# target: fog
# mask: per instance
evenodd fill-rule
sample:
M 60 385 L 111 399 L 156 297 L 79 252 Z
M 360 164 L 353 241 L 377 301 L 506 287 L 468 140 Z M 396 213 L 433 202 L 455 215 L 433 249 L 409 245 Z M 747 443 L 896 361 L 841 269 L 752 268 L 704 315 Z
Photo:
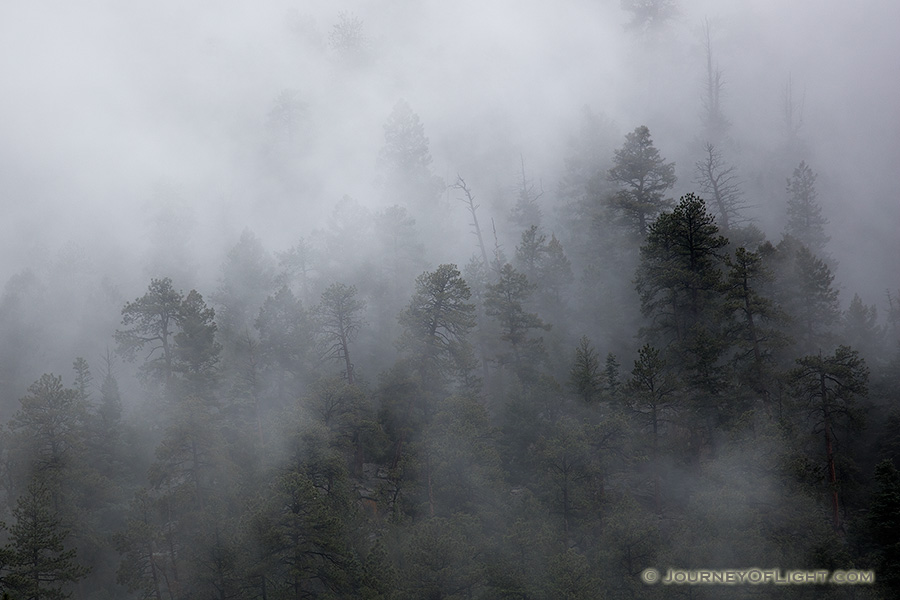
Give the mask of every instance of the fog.
M 532 185 L 542 215 L 542 231 L 561 240 L 576 272 L 554 307 L 542 314 L 549 357 L 539 362 L 543 379 L 526 381 L 486 354 L 499 348 L 497 324 L 487 325 L 480 305 L 476 337 L 485 388 L 476 393 L 461 385 L 422 395 L 473 393 L 492 427 L 520 426 L 503 410 L 511 397 L 544 420 L 549 396 L 574 415 L 571 426 L 616 430 L 615 401 L 604 397 L 602 409 L 578 404 L 568 379 L 573 349 L 583 334 L 602 355 L 617 355 L 623 383 L 630 375 L 649 321 L 640 319 L 640 299 L 634 289 L 639 242 L 606 263 L 609 254 L 597 247 L 596 265 L 565 187 L 577 160 L 599 175 L 598 207 L 613 191 L 606 176 L 626 135 L 645 124 L 665 162 L 675 161 L 674 199 L 698 190 L 695 164 L 703 157 L 707 62 L 721 75 L 721 111 L 728 123 L 717 142 L 743 193 L 742 224 L 756 226 L 774 246 L 783 238 L 787 222 L 787 181 L 802 160 L 817 174 L 818 202 L 830 237 L 823 256 L 834 273 L 840 311 L 848 309 L 854 294 L 875 308 L 883 355 L 867 356 L 883 392 L 889 386 L 889 315 L 900 293 L 900 2 L 834 0 L 722 2 L 714 0 L 657 1 L 677 8 L 661 22 L 633 26 L 621 0 L 114 2 L 113 0 L 0 3 L 0 416 L 5 422 L 18 410 L 27 387 L 47 371 L 62 374 L 67 386 L 73 358 L 83 355 L 96 368 L 108 351 L 114 353 L 124 304 L 145 293 L 151 278 L 171 277 L 177 290 L 197 289 L 216 311 L 226 370 L 240 370 L 234 322 L 261 337 L 253 325 L 265 297 L 276 289 L 253 289 L 253 275 L 243 272 L 244 293 L 256 303 L 239 316 L 227 300 L 230 250 L 258 241 L 273 272 L 300 240 L 315 246 L 319 262 L 310 289 L 281 273 L 308 310 L 333 281 L 358 286 L 367 306 L 355 349 L 358 395 L 378 409 L 383 438 L 397 444 L 396 457 L 406 440 L 389 403 L 403 361 L 397 312 L 407 306 L 418 274 L 452 262 L 462 271 L 473 256 L 481 261 L 463 191 L 453 185 L 463 177 L 476 203 L 487 252 L 513 261 L 523 230 L 510 215 L 524 185 Z M 790 493 L 780 516 L 798 528 L 828 528 L 828 503 L 777 469 L 821 441 L 804 420 L 786 442 L 769 397 L 790 395 L 779 382 L 777 391 L 756 389 L 750 428 L 698 441 L 673 425 L 667 441 L 675 456 L 694 444 L 723 445 L 697 464 L 672 458 L 663 493 L 673 512 L 702 520 L 708 497 L 754 506 L 740 520 L 739 533 L 754 536 L 758 506 Z M 432 205 L 423 205 L 397 191 L 383 155 L 387 120 L 404 101 L 425 128 L 431 172 L 438 180 Z M 603 487 L 634 490 L 642 510 L 660 509 L 659 474 L 651 493 L 646 458 L 603 457 Z M 546 500 L 525 467 L 505 462 L 502 476 L 477 473 L 492 484 L 484 505 L 514 501 L 514 512 Z M 138 364 L 116 357 L 116 372 L 132 426 L 159 418 Z M 877 444 L 873 432 L 846 453 L 861 464 L 847 503 L 864 516 Z M 409 211 L 404 262 L 377 236 L 378 216 L 396 204 Z M 163 434 L 164 420 L 135 437 L 148 447 L 135 463 L 145 470 Z M 294 376 L 301 405 L 317 393 L 325 370 Z M 735 549 L 735 560 L 758 555 L 716 537 L 704 550 L 710 559 Z M 410 529 L 386 537 L 392 561 L 402 554 Z M 779 378 L 803 353 L 777 349 Z M 591 544 L 572 541 L 567 514 L 565 547 L 590 555 Z M 887 395 L 867 409 L 877 422 L 889 413 Z M 411 509 L 403 527 L 425 523 L 421 488 L 419 513 Z M 546 430 L 570 444 L 564 418 Z M 628 517 L 633 507 L 622 499 L 602 501 Z M 144 475 L 123 484 L 122 508 Z M 483 505 L 472 511 L 487 522 L 503 520 Z M 282 458 L 297 441 L 285 432 L 277 453 Z M 479 464 L 474 454 L 446 460 L 453 466 Z M 758 542 L 769 556 L 781 548 L 771 537 Z M 391 449 L 367 459 L 385 470 Z M 449 416 L 423 409 L 420 425 Z M 708 517 L 711 524 L 730 519 L 731 506 Z M 435 517 L 429 461 L 427 503 Z M 522 452 L 543 452 L 544 436 Z M 660 525 L 663 538 L 684 525 Z
M 746 180 L 780 138 L 784 89 L 789 77 L 804 114 L 801 134 L 808 148 L 806 158 L 821 176 L 821 201 L 830 219 L 834 247 L 866 263 L 865 277 L 847 263 L 838 276 L 851 287 L 874 293 L 888 285 L 896 252 L 897 199 L 889 176 L 900 160 L 900 118 L 897 109 L 898 44 L 891 28 L 900 10 L 894 2 L 869 2 L 859 7 L 839 2 L 747 3 L 683 2 L 673 21 L 646 34 L 624 28 L 629 16 L 614 1 L 573 3 L 552 10 L 540 2 L 446 3 L 396 2 L 383 6 L 367 3 L 130 3 L 17 3 L 4 6 L 0 44 L 4 218 L 2 273 L 8 276 L 35 258 L 34 248 L 56 249 L 68 241 L 110 240 L 119 252 L 133 252 L 156 184 L 175 186 L 198 221 L 197 251 L 228 243 L 247 225 L 277 249 L 320 221 L 334 202 L 346 193 L 367 205 L 378 203 L 376 157 L 383 140 L 382 125 L 394 104 L 403 97 L 420 117 L 431 143 L 434 172 L 451 184 L 457 172 L 486 180 L 482 197 L 498 186 L 514 186 L 521 155 L 531 175 L 553 191 L 568 139 L 584 104 L 613 121 L 621 134 L 646 123 L 663 155 L 677 164 L 681 191 L 691 187 L 693 158 L 687 144 L 697 135 L 705 73 L 702 22 L 710 21 L 714 58 L 724 75 L 723 105 Z M 305 106 L 301 148 L 305 180 L 288 184 L 261 173 L 266 119 L 278 94 L 288 88 Z M 360 20 L 366 44 L 358 64 L 344 62 L 328 39 L 341 14 Z M 774 236 L 782 224 L 783 186 L 776 179 L 769 198 L 754 198 L 760 223 Z

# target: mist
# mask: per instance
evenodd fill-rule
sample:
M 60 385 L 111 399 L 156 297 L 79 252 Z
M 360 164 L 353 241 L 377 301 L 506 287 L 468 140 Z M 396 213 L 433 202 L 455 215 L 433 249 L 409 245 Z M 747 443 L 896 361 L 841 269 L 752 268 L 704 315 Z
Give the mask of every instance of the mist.
M 121 394 L 123 448 L 116 449 L 97 506 L 76 499 L 60 514 L 82 556 L 92 557 L 94 574 L 66 582 L 75 597 L 92 598 L 84 584 L 147 598 L 116 565 L 128 563 L 127 520 L 183 482 L 158 475 L 171 433 L 207 409 L 224 421 L 254 405 L 253 427 L 208 425 L 238 469 L 198 485 L 283 490 L 289 464 L 318 464 L 320 447 L 333 449 L 348 491 L 338 522 L 370 537 L 340 555 L 348 582 L 377 554 L 399 574 L 381 598 L 405 598 L 437 588 L 448 597 L 500 597 L 499 571 L 539 597 L 561 597 L 564 573 L 609 571 L 605 598 L 649 593 L 605 546 L 622 537 L 647 539 L 644 568 L 679 559 L 703 535 L 683 529 L 692 518 L 712 531 L 695 568 L 752 567 L 760 557 L 781 555 L 785 568 L 883 568 L 892 564 L 866 519 L 880 484 L 875 463 L 897 459 L 897 443 L 883 430 L 894 418 L 900 279 L 900 201 L 894 179 L 900 160 L 900 4 L 888 0 L 725 3 L 703 0 L 580 0 L 557 6 L 531 0 L 483 2 L 118 2 L 12 2 L 0 6 L 0 352 L 0 415 L 5 425 L 3 520 L 11 523 L 34 475 L 21 438 L 30 385 L 52 372 L 71 388 L 73 359 L 87 358 L 94 386 L 82 385 L 83 414 L 100 415 L 101 383 L 114 378 Z M 612 171 L 629 135 L 643 125 L 676 177 L 654 219 L 701 189 L 697 164 L 712 141 L 733 171 L 738 217 L 730 230 L 707 194 L 706 205 L 731 240 L 716 260 L 724 282 L 740 245 L 761 256 L 760 292 L 775 309 L 762 317 L 770 347 L 742 372 L 748 349 L 723 348 L 699 382 L 680 329 L 670 337 L 642 291 L 652 259 L 647 232 L 626 232 Z M 195 289 L 214 314 L 190 313 L 208 328 L 214 375 L 201 386 L 199 362 L 155 376 L 159 351 L 122 349 L 128 308 L 166 277 L 183 303 Z M 801 396 L 801 359 L 841 355 L 844 345 L 858 351 L 868 369 L 867 390 L 837 436 L 842 513 L 832 517 L 819 425 Z M 827 243 L 810 254 L 827 273 L 831 325 L 816 339 L 810 299 L 791 304 L 802 252 L 792 245 L 788 187 L 802 162 L 812 170 Z M 436 350 L 416 338 L 413 307 L 428 278 L 453 264 L 471 292 L 472 311 L 432 365 L 418 362 Z M 462 581 L 425 584 L 416 555 L 427 536 L 468 539 L 500 561 L 476 567 L 454 554 Z M 532 317 L 521 346 L 490 299 L 506 262 L 528 276 L 533 289 L 521 302 Z M 639 364 L 648 345 L 658 349 L 677 400 L 640 405 Z M 199 505 L 239 541 L 253 537 L 239 503 L 267 512 L 267 499 L 235 494 L 233 506 Z M 352 344 L 322 324 L 326 296 L 353 288 Z M 575 447 L 577 509 L 558 511 L 555 460 Z M 575 381 L 579 357 L 594 356 L 610 370 L 586 392 Z M 552 238 L 559 262 L 541 275 L 522 250 L 531 224 L 536 247 L 547 256 Z M 535 578 L 507 555 L 512 538 L 534 541 Z M 350 589 L 321 573 L 302 585 L 310 597 Z M 760 506 L 774 506 L 780 534 L 754 536 L 766 519 Z M 265 569 L 244 564 L 257 547 L 235 558 L 234 581 Z M 720 130 L 709 126 L 710 76 L 715 75 Z M 645 416 L 658 410 L 665 424 L 651 445 Z M 209 548 L 206 529 L 183 544 L 201 553 Z M 730 520 L 748 543 L 733 545 L 721 525 Z M 736 335 L 719 307 L 717 336 Z M 716 498 L 744 509 L 703 512 Z M 415 155 L 419 163 L 398 167 L 393 152 Z M 170 549 L 168 574 L 187 564 Z M 777 537 L 793 529 L 806 532 L 795 544 Z M 479 242 L 465 192 L 477 207 Z M 174 597 L 192 597 L 186 586 L 167 588 Z M 235 582 L 232 597 L 257 597 Z

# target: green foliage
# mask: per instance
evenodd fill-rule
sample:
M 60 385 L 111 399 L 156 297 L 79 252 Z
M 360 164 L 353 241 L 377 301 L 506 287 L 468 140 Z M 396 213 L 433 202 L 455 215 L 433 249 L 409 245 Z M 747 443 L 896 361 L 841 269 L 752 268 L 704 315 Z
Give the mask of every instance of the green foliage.
M 867 395 L 869 371 L 859 353 L 846 346 L 839 346 L 832 356 L 812 355 L 797 359 L 797 367 L 788 374 L 794 397 L 815 431 L 823 434 L 826 448 L 827 478 L 832 499 L 832 518 L 835 529 L 842 528 L 838 498 L 839 491 L 835 448 L 839 426 L 844 424 L 859 425 L 859 413 L 855 398 Z
M 287 286 L 283 286 L 274 295 L 267 298 L 260 309 L 255 325 L 256 329 L 259 333 L 259 357 L 261 369 L 274 375 L 277 396 L 281 402 L 285 401 L 287 396 L 296 393 L 300 379 L 308 370 L 309 354 L 313 345 L 313 333 L 308 313 Z
M 760 382 L 764 367 L 772 363 L 774 349 L 785 345 L 786 341 L 778 326 L 783 324 L 785 317 L 775 306 L 773 301 L 762 294 L 765 284 L 771 281 L 772 275 L 766 267 L 760 254 L 738 247 L 732 257 L 726 257 L 725 262 L 729 269 L 723 282 L 724 299 L 723 308 L 729 320 L 727 334 L 737 348 L 734 360 L 740 364 L 748 364 L 754 381 Z
M 569 600 L 586 600 L 598 598 L 598 592 L 603 589 L 602 582 L 596 568 L 585 556 L 573 548 L 569 548 L 565 553 L 559 554 L 552 558 L 549 565 L 547 592 L 548 597 Z
M 520 244 L 516 248 L 515 258 L 518 269 L 527 277 L 532 281 L 537 279 L 540 273 L 543 256 L 547 251 L 546 235 L 540 232 L 537 225 L 532 225 L 522 233 Z
M 534 458 L 540 474 L 541 490 L 551 511 L 561 522 L 563 535 L 559 538 L 568 545 L 578 524 L 589 518 L 599 505 L 598 482 L 600 478 L 597 465 L 593 458 L 584 426 L 571 418 L 562 418 L 549 428 L 547 434 L 540 437 L 534 447 Z
M 185 393 L 193 394 L 208 394 L 214 387 L 221 346 L 216 340 L 215 311 L 207 306 L 199 292 L 192 289 L 182 301 L 178 315 L 178 322 L 180 329 L 174 336 L 173 371 L 183 376 Z
M 678 14 L 677 3 L 673 0 L 621 0 L 621 7 L 632 14 L 631 19 L 626 27 L 644 32 L 650 31 L 659 28 Z
M 875 467 L 875 478 L 877 487 L 869 505 L 868 520 L 872 538 L 877 550 L 876 584 L 885 591 L 886 597 L 897 594 L 900 589 L 900 474 L 891 460 L 884 459 Z
M 222 265 L 219 284 L 214 294 L 210 296 L 217 306 L 218 323 L 227 355 L 232 353 L 247 332 L 251 330 L 259 309 L 266 297 L 275 291 L 275 266 L 273 258 L 264 248 L 258 236 L 246 228 L 237 242 L 229 251 Z
M 87 401 L 91 394 L 89 390 L 93 378 L 91 374 L 89 365 L 86 359 L 82 357 L 77 357 L 73 364 L 73 369 L 76 373 L 74 385 L 80 396 L 82 401 Z
M 116 331 L 115 336 L 120 352 L 127 360 L 132 361 L 136 358 L 136 354 L 149 346 L 148 358 L 142 367 L 142 372 L 153 379 L 169 382 L 173 374 L 173 339 L 181 315 L 182 295 L 173 288 L 171 278 L 152 279 L 146 294 L 132 302 L 126 303 L 122 310 L 122 324 L 125 329 Z
M 884 356 L 884 339 L 885 329 L 879 325 L 877 309 L 875 305 L 868 306 L 864 304 L 858 294 L 855 294 L 848 308 L 842 315 L 843 329 L 841 337 L 846 344 L 857 349 L 869 364 L 885 363 Z
M 828 219 L 823 216 L 821 207 L 817 201 L 817 192 L 815 188 L 815 183 L 817 176 L 804 160 L 793 172 L 792 177 L 787 180 L 787 192 L 788 196 L 787 207 L 788 222 L 785 229 L 785 233 L 795 238 L 809 249 L 812 253 L 821 254 L 830 238 L 825 234 L 824 226 L 828 224 Z
M 718 234 L 718 230 L 702 199 L 688 193 L 671 213 L 663 213 L 650 227 L 646 242 L 641 248 L 641 260 L 635 283 L 641 302 L 642 313 L 651 320 L 645 336 L 672 355 L 677 360 L 691 385 L 706 394 L 716 394 L 720 390 L 722 373 L 719 361 L 726 342 L 719 334 L 720 322 L 722 249 L 727 245 L 727 240 Z
M 357 291 L 355 287 L 337 283 L 331 285 L 322 293 L 321 300 L 315 311 L 319 334 L 323 338 L 325 357 L 338 360 L 342 362 L 344 376 L 349 383 L 353 384 L 353 365 L 350 355 L 350 344 L 355 338 L 363 324 L 360 314 L 365 308 L 365 304 L 357 298 Z
M 379 163 L 387 177 L 387 189 L 400 196 L 403 203 L 427 204 L 435 200 L 443 188 L 443 182 L 431 172 L 432 159 L 429 149 L 429 141 L 424 132 L 424 126 L 405 100 L 398 100 L 383 126 L 385 143 L 379 154 Z
M 833 287 L 834 275 L 826 263 L 794 239 L 786 237 L 776 248 L 774 259 L 778 293 L 776 297 L 781 307 L 791 318 L 793 322 L 790 332 L 799 353 L 811 353 L 829 349 L 833 344 L 835 327 L 839 324 L 838 290 Z
M 430 508 L 439 516 L 446 516 L 457 512 L 475 515 L 490 513 L 497 487 L 502 480 L 503 475 L 500 469 L 500 458 L 496 443 L 496 432 L 490 423 L 490 416 L 482 404 L 471 397 L 452 397 L 445 400 L 433 423 L 425 429 L 419 446 L 424 468 Z
M 475 306 L 469 302 L 471 291 L 455 265 L 447 264 L 438 267 L 435 271 L 423 273 L 416 279 L 416 290 L 407 308 L 401 314 L 399 320 L 404 330 L 399 344 L 412 358 L 421 377 L 423 386 L 430 387 L 429 378 L 440 378 L 463 372 L 471 368 L 472 355 L 467 337 L 469 332 L 475 325 Z
M 570 384 L 581 397 L 588 403 L 592 402 L 597 396 L 601 388 L 602 378 L 599 359 L 587 336 L 582 336 L 576 349 L 574 361 L 570 373 Z
M 511 346 L 512 353 L 503 353 L 498 357 L 502 365 L 512 363 L 520 375 L 525 373 L 525 366 L 537 364 L 544 356 L 543 339 L 530 337 L 533 329 L 550 330 L 550 325 L 544 323 L 536 313 L 527 312 L 526 305 L 536 287 L 524 274 L 520 273 L 508 263 L 501 268 L 497 282 L 487 285 L 484 303 L 486 314 L 496 320 L 500 326 L 501 333 L 500 338 Z
M 14 435 L 13 449 L 18 459 L 20 481 L 29 478 L 32 472 L 40 474 L 46 481 L 58 481 L 67 468 L 76 462 L 82 447 L 82 432 L 87 415 L 85 404 L 80 393 L 76 390 L 62 387 L 62 377 L 56 377 L 51 374 L 45 374 L 28 388 L 28 394 L 20 400 L 21 406 L 10 421 L 9 426 Z
M 70 532 L 64 529 L 58 516 L 52 508 L 51 492 L 39 481 L 34 479 L 23 496 L 18 499 L 13 514 L 16 522 L 10 529 L 10 572 L 6 579 L 7 585 L 23 598 L 56 600 L 70 597 L 72 593 L 66 591 L 68 585 L 76 582 L 88 575 L 89 569 L 77 563 L 75 549 L 66 549 L 65 542 Z
M 640 126 L 626 136 L 626 141 L 622 148 L 615 151 L 614 166 L 609 170 L 608 180 L 619 185 L 621 189 L 608 200 L 614 208 L 621 212 L 629 228 L 642 236 L 646 235 L 649 222 L 663 210 L 671 205 L 671 201 L 664 198 L 664 193 L 676 183 L 675 163 L 666 163 L 652 143 L 649 130 L 646 126 Z
M 640 428 L 649 434 L 651 453 L 654 460 L 658 457 L 660 450 L 660 442 L 663 436 L 674 424 L 680 402 L 676 380 L 657 349 L 647 344 L 641 348 L 626 389 L 625 404 L 633 413 L 639 424 Z
M 254 567 L 267 581 L 267 591 L 274 597 L 293 597 L 333 595 L 339 597 L 352 591 L 359 576 L 360 566 L 346 544 L 346 528 L 349 523 L 347 514 L 341 510 L 342 499 L 332 497 L 339 492 L 323 490 L 309 475 L 296 471 L 290 471 L 278 477 L 263 497 L 259 498 L 248 522 L 250 537 L 249 542 L 260 547 L 259 563 Z
M 483 587 L 484 577 L 484 551 L 480 526 L 476 519 L 462 515 L 454 515 L 449 518 L 435 517 L 421 521 L 409 528 L 409 538 L 403 548 L 401 598 L 411 600 L 425 598 L 441 598 L 449 600 L 462 600 L 478 594 Z

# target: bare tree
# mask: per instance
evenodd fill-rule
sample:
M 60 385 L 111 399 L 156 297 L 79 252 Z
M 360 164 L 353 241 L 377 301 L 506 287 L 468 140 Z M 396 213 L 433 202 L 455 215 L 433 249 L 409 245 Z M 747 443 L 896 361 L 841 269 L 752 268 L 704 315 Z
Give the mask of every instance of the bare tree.
M 707 142 L 714 144 L 721 142 L 730 123 L 722 112 L 721 99 L 725 83 L 722 72 L 717 63 L 714 63 L 711 39 L 711 29 L 710 24 L 707 19 L 704 23 L 704 40 L 706 59 L 706 74 L 705 93 L 702 99 L 704 128 Z
M 466 199 L 461 199 L 470 213 L 472 218 L 473 233 L 476 235 L 483 263 L 486 269 L 489 264 L 481 230 L 478 221 L 476 211 L 479 206 L 475 204 L 475 197 L 463 178 L 457 173 L 457 181 L 453 187 L 463 191 Z
M 800 144 L 799 136 L 803 123 L 803 114 L 805 98 L 805 94 L 800 98 L 799 102 L 794 98 L 792 78 L 789 76 L 782 95 L 782 116 L 787 148 L 791 151 L 798 148 Z
M 721 150 L 707 141 L 703 158 L 696 163 L 696 176 L 694 181 L 698 185 L 701 195 L 708 197 L 711 205 L 715 210 L 722 233 L 727 237 L 732 226 L 741 221 L 741 210 L 746 207 L 742 201 L 743 193 L 740 187 L 741 182 L 736 172 L 736 167 L 732 165 L 727 165 L 722 156 Z

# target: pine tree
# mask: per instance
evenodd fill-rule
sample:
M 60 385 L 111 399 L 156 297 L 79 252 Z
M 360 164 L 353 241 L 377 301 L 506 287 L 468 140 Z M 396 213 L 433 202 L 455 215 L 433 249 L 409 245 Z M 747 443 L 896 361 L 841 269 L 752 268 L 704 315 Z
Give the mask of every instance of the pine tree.
M 657 345 L 675 354 L 687 373 L 691 383 L 707 392 L 715 392 L 720 375 L 717 363 L 723 349 L 723 341 L 719 335 L 721 298 L 720 293 L 722 250 L 728 243 L 720 234 L 702 199 L 688 193 L 671 213 L 663 213 L 650 227 L 646 242 L 641 248 L 641 261 L 635 283 L 641 302 L 641 311 L 652 320 L 644 334 Z
M 867 395 L 869 371 L 864 361 L 856 351 L 847 346 L 839 346 L 831 356 L 812 355 L 797 359 L 797 367 L 788 374 L 796 400 L 812 422 L 813 429 L 823 434 L 826 450 L 827 477 L 830 490 L 832 509 L 832 522 L 835 530 L 843 529 L 839 503 L 839 487 L 835 446 L 836 429 L 838 425 L 857 418 L 856 397 Z
M 308 356 L 313 346 L 312 326 L 309 317 L 300 300 L 296 298 L 286 284 L 273 295 L 267 298 L 260 309 L 255 325 L 259 335 L 259 349 L 260 367 L 274 374 L 277 399 L 282 403 L 297 393 L 300 378 L 308 368 Z
M 195 290 L 191 290 L 182 301 L 178 316 L 180 330 L 173 337 L 175 344 L 173 355 L 173 371 L 183 376 L 185 394 L 208 395 L 213 392 L 221 346 L 216 340 L 217 326 L 215 322 L 215 311 L 207 306 L 201 295 Z
M 13 514 L 16 522 L 10 529 L 10 544 L 12 552 L 9 574 L 6 579 L 9 586 L 21 597 L 35 600 L 46 599 L 56 600 L 70 597 L 72 593 L 66 591 L 67 584 L 75 583 L 87 575 L 90 570 L 77 563 L 75 549 L 66 549 L 65 542 L 70 532 L 63 528 L 59 518 L 52 509 L 51 494 L 39 480 L 34 480 L 23 495 L 18 498 Z
M 260 239 L 250 229 L 245 229 L 237 242 L 228 252 L 221 268 L 218 288 L 209 296 L 216 305 L 217 322 L 227 359 L 233 355 L 246 334 L 251 331 L 259 310 L 266 297 L 275 292 L 275 260 L 264 248 Z
M 794 237 L 807 247 L 814 254 L 821 255 L 830 238 L 825 233 L 825 227 L 828 223 L 828 219 L 823 216 L 821 207 L 817 201 L 817 194 L 815 183 L 817 176 L 804 161 L 795 169 L 791 178 L 787 180 L 787 212 L 788 218 L 785 233 Z
M 615 152 L 614 166 L 609 170 L 608 180 L 622 187 L 610 200 L 611 204 L 622 213 L 630 228 L 642 236 L 646 236 L 649 223 L 654 217 L 672 204 L 662 195 L 676 183 L 675 163 L 666 163 L 652 143 L 649 130 L 646 126 L 641 126 L 626 136 L 626 141 L 623 147 Z
M 872 538 L 877 548 L 877 586 L 885 590 L 885 597 L 895 597 L 900 590 L 900 537 L 900 474 L 891 460 L 885 459 L 878 464 L 875 469 L 876 490 L 869 505 L 868 518 Z
M 90 386 L 93 379 L 88 362 L 82 357 L 77 357 L 73 364 L 73 369 L 76 373 L 74 385 L 79 394 L 82 401 L 87 401 L 91 394 L 90 390 Z
M 661 454 L 660 443 L 663 436 L 674 422 L 680 403 L 675 380 L 660 351 L 646 343 L 639 351 L 638 357 L 635 361 L 630 380 L 627 385 L 626 403 L 637 419 L 641 428 L 649 432 L 651 465 L 654 487 L 654 502 L 657 512 L 661 512 L 662 507 L 659 458 Z
M 122 310 L 122 324 L 124 329 L 116 331 L 115 336 L 120 353 L 129 361 L 134 361 L 137 353 L 149 346 L 149 357 L 141 367 L 142 374 L 166 385 L 171 384 L 174 372 L 174 342 L 173 337 L 176 332 L 182 306 L 182 295 L 173 288 L 171 278 L 162 279 L 152 279 L 146 294 L 132 302 L 126 303 Z
M 348 286 L 344 284 L 332 284 L 322 293 L 321 300 L 315 311 L 316 318 L 319 332 L 323 339 L 325 347 L 325 357 L 341 361 L 343 365 L 343 373 L 348 383 L 353 384 L 354 380 L 354 368 L 350 353 L 350 346 L 364 323 L 360 314 L 365 308 L 365 304 L 357 298 L 357 290 L 355 286 Z
M 772 274 L 766 267 L 760 254 L 741 247 L 736 249 L 733 257 L 726 257 L 727 272 L 723 282 L 724 301 L 723 308 L 728 321 L 724 332 L 734 347 L 733 361 L 737 367 L 742 380 L 753 390 L 767 398 L 767 385 L 772 378 L 763 376 L 773 368 L 775 350 L 786 345 L 787 341 L 781 330 L 786 317 L 776 307 L 772 300 L 764 295 L 765 286 L 772 280 Z
M 542 214 L 538 201 L 543 194 L 543 189 L 536 191 L 533 182 L 526 177 L 524 162 L 523 156 L 521 160 L 522 173 L 521 171 L 522 178 L 516 203 L 513 207 L 510 212 L 509 220 L 518 228 L 526 228 L 535 227 L 540 228 L 542 219 Z
M 592 402 L 597 396 L 600 390 L 602 378 L 599 359 L 587 336 L 582 336 L 578 346 L 575 351 L 575 358 L 570 374 L 570 383 L 577 393 L 588 403 Z
M 875 305 L 866 306 L 858 294 L 855 294 L 847 310 L 842 314 L 843 328 L 841 339 L 848 345 L 857 349 L 869 364 L 876 364 L 880 362 L 888 362 L 883 360 L 885 329 L 878 324 L 878 313 Z
M 413 206 L 433 208 L 431 204 L 437 199 L 443 187 L 443 182 L 431 172 L 432 159 L 429 149 L 429 141 L 424 132 L 424 126 L 405 100 L 399 100 L 383 126 L 385 143 L 379 154 L 379 162 L 387 177 L 386 191 L 391 196 L 399 199 L 401 203 Z
M 515 260 L 517 269 L 532 281 L 535 281 L 539 276 L 545 253 L 548 249 L 546 241 L 546 236 L 542 233 L 537 225 L 532 225 L 522 233 L 520 244 L 516 247 Z
M 40 474 L 45 482 L 58 482 L 61 475 L 74 462 L 81 449 L 83 440 L 82 434 L 87 415 L 86 406 L 77 390 L 66 388 L 62 385 L 62 378 L 49 374 L 45 374 L 28 388 L 28 394 L 20 400 L 21 406 L 10 421 L 9 427 L 15 436 L 13 442 L 17 452 L 22 452 L 15 462 L 28 474 L 32 472 Z
M 834 333 L 840 318 L 838 299 L 838 290 L 833 287 L 834 275 L 825 261 L 818 257 L 792 237 L 785 237 L 772 252 L 767 250 L 767 259 L 772 264 L 775 275 L 775 297 L 779 306 L 793 321 L 788 331 L 800 353 L 813 353 L 831 348 L 834 341 Z
M 475 325 L 475 305 L 470 303 L 471 291 L 455 265 L 443 264 L 434 271 L 424 273 L 416 279 L 416 290 L 407 308 L 400 316 L 400 323 L 404 330 L 399 343 L 413 359 L 420 376 L 422 385 L 430 389 L 442 379 L 454 374 L 465 375 L 472 367 L 473 357 L 467 334 Z M 439 380 L 428 384 L 431 378 Z
M 496 283 L 488 284 L 484 302 L 486 314 L 498 321 L 501 331 L 501 339 L 510 345 L 512 353 L 502 353 L 499 358 L 502 364 L 513 364 L 519 374 L 523 375 L 534 370 L 536 364 L 544 358 L 543 338 L 530 337 L 533 330 L 550 330 L 550 325 L 544 323 L 536 313 L 527 312 L 526 306 L 536 286 L 530 282 L 526 276 L 513 268 L 511 264 L 507 263 L 501 269 Z

